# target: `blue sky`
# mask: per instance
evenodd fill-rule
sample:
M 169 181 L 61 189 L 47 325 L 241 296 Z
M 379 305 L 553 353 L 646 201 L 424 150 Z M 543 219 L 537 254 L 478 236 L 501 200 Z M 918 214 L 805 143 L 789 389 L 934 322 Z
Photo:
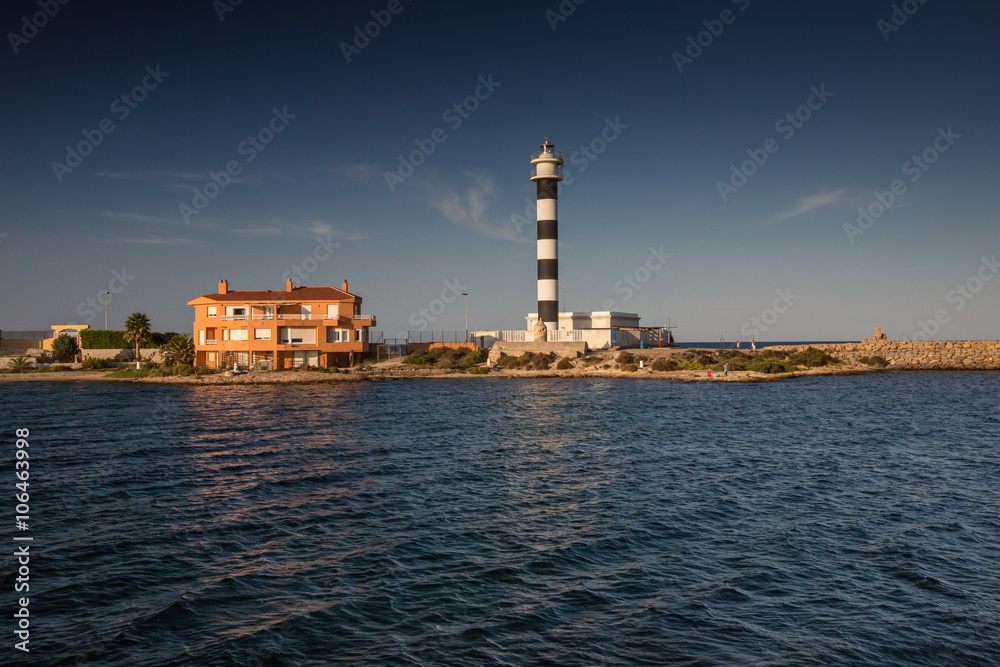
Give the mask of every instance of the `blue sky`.
M 214 290 L 220 277 L 236 289 L 279 289 L 290 274 L 297 284 L 339 285 L 344 278 L 389 337 L 407 329 L 465 329 L 464 291 L 469 293 L 470 328 L 523 328 L 525 313 L 536 310 L 533 188 L 529 156 L 547 136 L 566 157 L 568 177 L 560 192 L 560 279 L 567 309 L 637 311 L 648 326 L 669 315 L 679 340 L 856 340 L 880 325 L 891 338 L 997 339 L 1000 308 L 997 160 L 1000 147 L 1000 46 L 994 36 L 1000 9 L 994 2 L 766 2 L 747 0 L 692 3 L 512 2 L 311 2 L 59 3 L 6 2 L 0 14 L 3 32 L 0 176 L 0 329 L 39 329 L 66 322 L 103 327 L 103 292 L 113 290 L 109 309 L 112 328 L 135 310 L 147 313 L 155 330 L 191 330 L 189 299 Z

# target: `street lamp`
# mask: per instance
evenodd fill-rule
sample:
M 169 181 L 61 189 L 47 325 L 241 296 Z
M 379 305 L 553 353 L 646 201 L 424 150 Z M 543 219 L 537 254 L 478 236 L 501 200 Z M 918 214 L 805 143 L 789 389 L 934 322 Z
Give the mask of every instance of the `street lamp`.
M 562 311 L 565 312 L 565 288 L 564 286 L 560 286 L 561 293 L 562 297 Z
M 469 341 L 468 313 L 468 293 L 462 293 L 463 296 L 465 296 L 466 316 L 466 339 L 465 343 Z
M 105 330 L 109 329 L 108 328 L 108 297 L 110 293 L 109 291 L 105 291 Z

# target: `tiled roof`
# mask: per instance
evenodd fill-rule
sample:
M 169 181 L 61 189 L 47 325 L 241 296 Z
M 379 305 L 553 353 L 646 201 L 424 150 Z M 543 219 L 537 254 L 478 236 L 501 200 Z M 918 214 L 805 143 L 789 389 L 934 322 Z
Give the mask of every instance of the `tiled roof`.
M 218 301 L 261 302 L 273 301 L 277 302 L 290 301 L 337 301 L 350 300 L 357 297 L 352 294 L 330 286 L 303 286 L 295 288 L 291 291 L 279 290 L 242 290 L 230 291 L 225 294 L 214 293 L 203 295 L 202 298 Z

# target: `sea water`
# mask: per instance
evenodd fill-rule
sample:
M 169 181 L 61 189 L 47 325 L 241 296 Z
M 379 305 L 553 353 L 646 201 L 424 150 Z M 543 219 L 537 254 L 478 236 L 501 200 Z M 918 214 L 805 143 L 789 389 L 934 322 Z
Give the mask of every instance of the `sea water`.
M 765 384 L 697 383 L 618 379 L 538 379 L 458 378 L 283 386 L 185 386 L 81 382 L 0 384 L 9 553 L 0 563 L 7 629 L 3 655 L 36 664 L 190 665 L 529 665 L 792 664 L 967 665 L 1000 663 L 1000 373 L 920 372 L 808 378 Z M 30 429 L 30 526 L 15 530 L 15 429 Z M 14 593 L 17 575 L 12 537 L 30 535 L 30 593 Z M 19 597 L 30 597 L 30 654 L 16 653 L 13 614 Z

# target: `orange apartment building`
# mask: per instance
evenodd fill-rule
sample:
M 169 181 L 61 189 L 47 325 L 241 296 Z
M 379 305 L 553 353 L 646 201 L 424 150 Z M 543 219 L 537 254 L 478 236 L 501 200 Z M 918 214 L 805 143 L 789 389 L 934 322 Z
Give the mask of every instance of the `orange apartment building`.
M 220 280 L 217 293 L 204 295 L 188 302 L 196 310 L 193 328 L 197 364 L 222 369 L 283 369 L 307 366 L 331 367 L 348 365 L 369 348 L 369 328 L 376 325 L 375 316 L 361 314 L 362 297 L 349 293 L 346 279 L 340 289 L 328 286 L 294 286 L 289 278 L 285 290 L 229 290 L 228 280 Z

